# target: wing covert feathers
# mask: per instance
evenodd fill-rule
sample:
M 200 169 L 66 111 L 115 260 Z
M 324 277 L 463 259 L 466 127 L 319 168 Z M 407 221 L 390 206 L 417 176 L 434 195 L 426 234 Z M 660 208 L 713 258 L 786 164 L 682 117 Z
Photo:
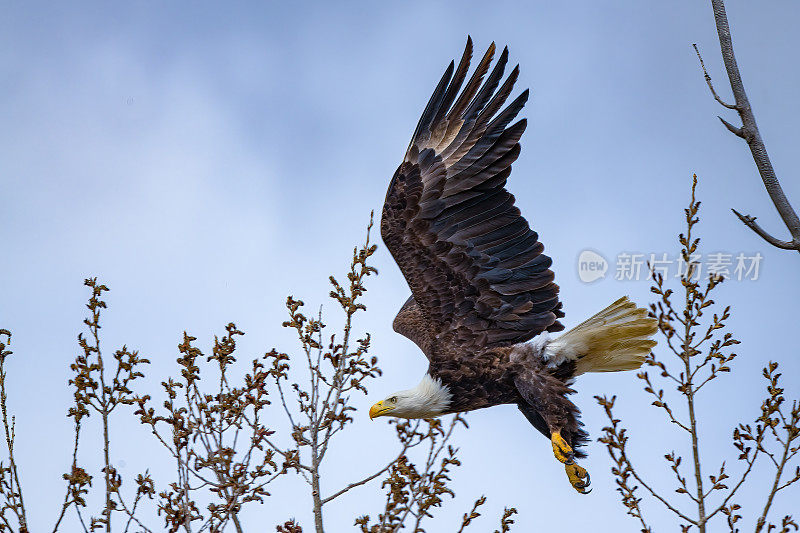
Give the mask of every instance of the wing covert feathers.
M 432 350 L 432 343 L 433 339 L 430 332 L 427 321 L 419 306 L 412 295 L 407 300 L 396 316 L 393 322 L 393 330 L 411 340 L 429 357 Z
M 458 66 L 451 62 L 440 80 L 422 114 L 403 161 L 389 185 L 381 219 L 381 236 L 408 282 L 431 338 L 444 336 L 468 349 L 469 343 L 482 349 L 526 341 L 544 331 L 558 331 L 564 328 L 556 319 L 562 316 L 550 258 L 543 254 L 544 248 L 504 187 L 520 149 L 519 140 L 525 129 L 526 120 L 515 120 L 528 98 L 527 89 L 507 104 L 519 71 L 516 66 L 503 82 L 509 52 L 505 48 L 490 71 L 496 47 L 492 44 L 467 79 L 473 44 L 470 38 Z M 401 319 L 402 309 L 396 320 L 409 338 L 419 335 L 409 332 L 411 313 Z

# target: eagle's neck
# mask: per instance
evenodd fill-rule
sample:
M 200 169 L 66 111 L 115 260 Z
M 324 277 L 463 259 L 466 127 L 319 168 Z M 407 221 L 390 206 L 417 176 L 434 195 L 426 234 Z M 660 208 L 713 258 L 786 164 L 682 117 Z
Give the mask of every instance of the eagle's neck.
M 452 398 L 452 394 L 447 386 L 442 383 L 441 379 L 431 377 L 429 374 L 425 374 L 419 384 L 414 388 L 407 391 L 403 399 L 406 407 L 412 415 L 408 418 L 430 418 L 438 416 L 445 412 L 450 405 Z

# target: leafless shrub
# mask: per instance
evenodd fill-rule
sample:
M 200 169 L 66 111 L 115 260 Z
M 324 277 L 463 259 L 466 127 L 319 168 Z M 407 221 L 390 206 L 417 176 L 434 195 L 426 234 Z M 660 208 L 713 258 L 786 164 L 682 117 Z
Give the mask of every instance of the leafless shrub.
M 387 491 L 386 503 L 376 523 L 370 525 L 368 515 L 355 520 L 361 531 L 386 532 L 407 528 L 418 532 L 447 496 L 454 497 L 450 476 L 452 468 L 460 464 L 450 438 L 457 426 L 467 425 L 461 417 L 420 422 L 393 421 L 398 437 L 398 453 L 366 478 L 345 481 L 323 478 L 321 472 L 333 440 L 353 422 L 352 394 L 366 393 L 370 380 L 380 375 L 377 358 L 369 355 L 370 334 L 356 336 L 354 318 L 367 308 L 361 302 L 367 277 L 377 272 L 368 262 L 377 247 L 369 242 L 370 223 L 364 245 L 355 249 L 345 284 L 331 277 L 331 297 L 344 316 L 341 333 L 328 335 L 321 310 L 314 317 L 303 314 L 304 302 L 287 297 L 288 320 L 282 325 L 296 331 L 301 351 L 295 356 L 274 349 L 250 361 L 243 378 L 235 378 L 238 358 L 237 339 L 244 334 L 231 322 L 206 355 L 194 344 L 197 338 L 186 333 L 178 346 L 177 375 L 162 380 L 163 402 L 133 391 L 135 382 L 143 378 L 148 360 L 123 345 L 109 362 L 101 346 L 101 313 L 107 308 L 103 297 L 108 288 L 93 277 L 84 281 L 91 292 L 87 304 L 86 333 L 78 336 L 80 351 L 70 367 L 74 401 L 67 414 L 73 421 L 72 462 L 65 475 L 65 496 L 52 531 L 66 527 L 72 509 L 78 527 L 85 532 L 116 527 L 146 532 L 164 529 L 171 532 L 246 530 L 240 516 L 243 508 L 270 496 L 269 486 L 279 478 L 300 479 L 310 487 L 315 531 L 324 532 L 323 507 L 350 491 L 385 476 L 381 486 Z M 172 458 L 176 467 L 174 479 L 162 485 L 159 480 L 171 477 L 165 472 L 143 472 L 125 481 L 111 462 L 110 426 L 120 406 L 130 406 L 129 411 Z M 8 460 L 0 465 L 0 531 L 28 532 L 26 513 L 14 453 L 14 421 L 6 412 L 5 365 L 12 333 L 0 329 L 0 394 Z M 79 449 L 102 457 L 100 472 L 92 473 L 79 462 Z M 94 478 L 102 476 L 102 508 L 96 513 L 89 512 Z M 100 416 L 102 435 L 91 439 L 84 428 L 85 419 L 93 414 Z M 163 527 L 148 526 L 141 515 L 147 507 L 159 516 Z M 301 533 L 302 526 L 293 519 L 275 527 L 278 532 Z M 284 426 L 269 427 L 264 423 L 269 413 L 283 413 Z M 507 510 L 501 520 L 502 532 L 509 531 L 513 509 Z M 486 500 L 481 498 L 461 527 L 461 531 L 478 515 L 476 508 Z M 102 441 L 100 449 L 86 447 Z
M 14 524 L 20 533 L 28 532 L 25 509 L 17 466 L 14 456 L 15 422 L 13 416 L 9 424 L 6 403 L 6 377 L 5 364 L 6 360 L 13 352 L 7 348 L 11 343 L 11 332 L 0 328 L 0 406 L 2 410 L 2 418 L 5 435 L 6 447 L 8 454 L 8 460 L 6 464 L 0 463 L 0 532 L 14 531 Z
M 800 480 L 800 466 L 790 471 L 800 448 L 800 404 L 796 400 L 788 407 L 781 385 L 777 362 L 772 362 L 762 371 L 766 384 L 766 396 L 753 423 L 741 423 L 733 431 L 732 442 L 738 453 L 739 469 L 731 469 L 723 462 L 717 471 L 705 480 L 702 470 L 703 462 L 698 443 L 700 421 L 696 416 L 695 407 L 702 397 L 698 394 L 712 381 L 729 372 L 736 355 L 731 349 L 739 342 L 726 330 L 731 306 L 722 308 L 710 297 L 723 278 L 713 274 L 702 284 L 690 267 L 681 279 L 680 297 L 666 284 L 662 275 L 654 274 L 655 284 L 651 289 L 660 299 L 651 306 L 651 314 L 659 320 L 659 328 L 671 357 L 661 357 L 652 352 L 645 362 L 655 371 L 643 371 L 638 374 L 653 405 L 663 412 L 665 421 L 687 438 L 692 450 L 690 468 L 693 479 L 689 480 L 681 469 L 683 457 L 672 451 L 663 455 L 675 479 L 675 492 L 668 496 L 656 490 L 641 471 L 636 469 L 628 450 L 629 435 L 613 411 L 617 397 L 597 396 L 597 400 L 604 409 L 610 423 L 600 441 L 605 444 L 613 463 L 612 469 L 622 501 L 629 515 L 637 519 L 643 532 L 653 531 L 643 515 L 641 501 L 646 497 L 659 501 L 680 520 L 682 531 L 707 531 L 713 518 L 724 519 L 730 532 L 739 531 L 742 507 L 733 500 L 748 479 L 760 457 L 768 461 L 761 468 L 774 468 L 773 482 L 764 495 L 766 501 L 758 516 L 752 512 L 755 531 L 773 531 L 776 526 L 766 521 L 776 495 Z M 695 200 L 696 175 L 692 184 L 691 202 L 685 211 L 687 232 L 679 236 L 683 261 L 689 266 L 700 242 L 693 232 L 698 222 L 700 202 Z M 682 416 L 672 409 L 661 383 L 674 387 L 687 415 Z M 787 532 L 798 527 L 790 515 L 781 520 L 781 532 Z
M 104 362 L 99 333 L 101 326 L 101 311 L 107 307 L 102 295 L 109 289 L 104 285 L 98 283 L 96 278 L 88 278 L 83 283 L 92 290 L 87 305 L 89 316 L 83 320 L 89 332 L 88 338 L 82 333 L 77 337 L 81 352 L 70 367 L 74 376 L 68 381 L 73 387 L 74 404 L 68 411 L 68 416 L 74 419 L 73 459 L 70 471 L 63 476 L 67 483 L 66 495 L 54 531 L 58 529 L 69 506 L 74 505 L 83 530 L 104 529 L 111 532 L 111 513 L 118 509 L 117 498 L 122 481 L 116 469 L 110 462 L 110 444 L 109 430 L 111 414 L 121 405 L 133 405 L 135 400 L 130 385 L 144 374 L 138 370 L 150 361 L 140 357 L 136 351 L 130 352 L 125 345 L 113 354 L 114 364 L 108 365 Z M 104 504 L 98 516 L 90 516 L 87 526 L 82 511 L 87 505 L 85 497 L 92 482 L 92 476 L 78 464 L 78 451 L 81 438 L 82 420 L 93 413 L 101 417 L 102 425 L 102 470 L 104 485 Z

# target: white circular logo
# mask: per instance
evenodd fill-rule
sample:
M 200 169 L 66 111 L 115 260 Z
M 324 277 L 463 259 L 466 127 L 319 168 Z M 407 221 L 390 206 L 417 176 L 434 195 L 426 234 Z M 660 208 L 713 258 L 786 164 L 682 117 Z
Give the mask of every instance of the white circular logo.
M 604 278 L 608 268 L 608 262 L 603 256 L 591 250 L 584 250 L 579 255 L 577 265 L 579 278 L 582 282 L 589 283 Z

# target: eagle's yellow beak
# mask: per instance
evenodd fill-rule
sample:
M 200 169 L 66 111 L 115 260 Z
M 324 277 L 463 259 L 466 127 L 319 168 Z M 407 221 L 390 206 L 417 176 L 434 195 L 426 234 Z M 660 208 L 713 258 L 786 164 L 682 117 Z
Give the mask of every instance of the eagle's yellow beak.
M 392 406 L 385 405 L 383 401 L 379 401 L 371 407 L 369 413 L 370 419 L 374 419 L 375 417 L 382 416 L 395 408 Z

